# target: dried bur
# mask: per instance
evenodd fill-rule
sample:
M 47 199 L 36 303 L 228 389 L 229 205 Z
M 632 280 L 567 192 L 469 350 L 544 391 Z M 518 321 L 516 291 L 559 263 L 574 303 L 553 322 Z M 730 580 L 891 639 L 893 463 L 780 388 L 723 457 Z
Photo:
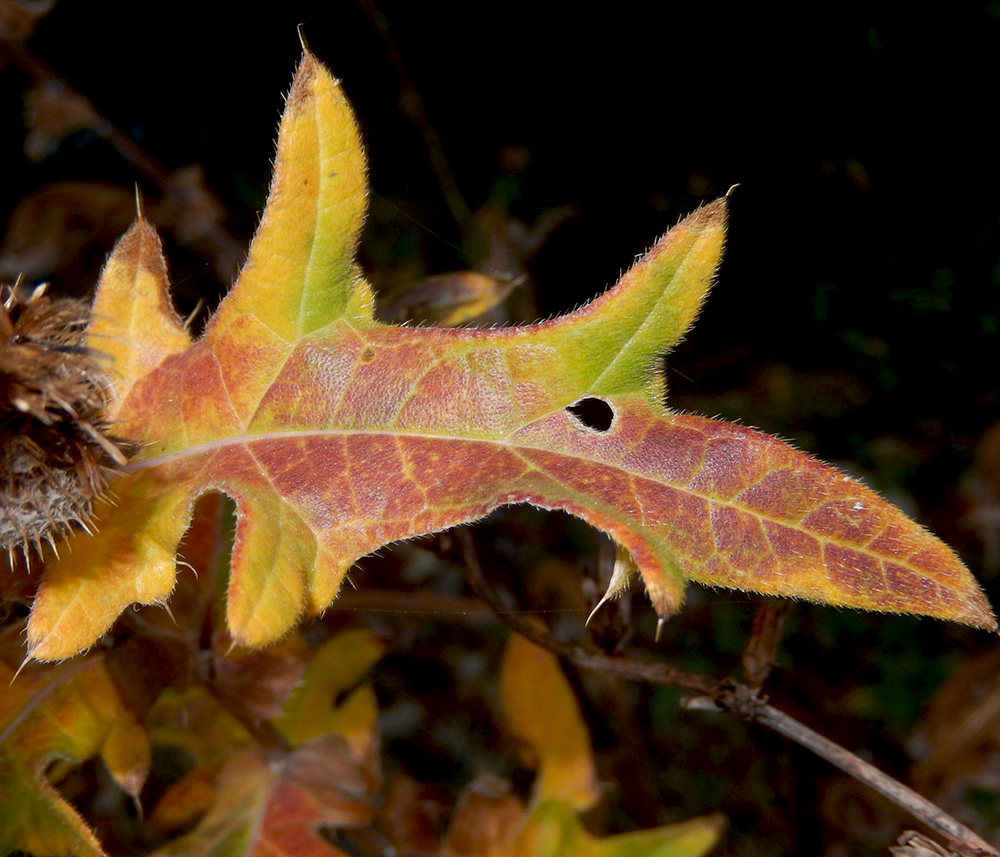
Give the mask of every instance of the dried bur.
M 6 289 L 0 313 L 0 546 L 7 551 L 12 566 L 19 552 L 27 563 L 32 549 L 38 552 L 46 541 L 55 549 L 55 540 L 77 527 L 88 529 L 95 501 L 104 495 L 110 475 L 125 464 L 133 445 L 108 434 L 104 414 L 111 397 L 110 380 L 102 366 L 102 355 L 85 345 L 85 334 L 90 318 L 90 306 L 78 300 L 49 298 L 44 285 L 27 294 L 16 287 Z

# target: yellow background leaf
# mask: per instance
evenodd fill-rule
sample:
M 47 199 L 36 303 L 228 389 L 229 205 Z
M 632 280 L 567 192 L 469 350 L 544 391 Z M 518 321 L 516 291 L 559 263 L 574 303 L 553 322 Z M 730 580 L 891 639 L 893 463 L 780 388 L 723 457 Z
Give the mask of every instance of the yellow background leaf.
M 515 853 L 515 857 L 702 857 L 715 846 L 725 825 L 723 817 L 719 815 L 706 816 L 671 825 L 598 839 L 590 835 L 581 824 L 575 812 L 562 801 L 548 801 L 536 807 L 527 822 L 518 843 Z
M 357 758 L 368 759 L 374 751 L 377 702 L 372 688 L 366 683 L 357 688 L 337 705 L 338 697 L 358 684 L 384 654 L 385 646 L 372 631 L 363 628 L 341 632 L 324 644 L 311 660 L 301 683 L 285 702 L 282 715 L 272 721 L 291 746 L 297 746 L 309 740 L 328 733 L 342 735 L 352 747 Z
M 552 798 L 560 798 L 576 809 L 583 810 L 592 806 L 600 795 L 594 767 L 589 735 L 572 690 L 553 655 L 515 634 L 510 637 L 501 668 L 501 693 L 510 731 L 521 747 L 525 762 L 538 771 L 533 791 L 533 801 L 539 802 Z

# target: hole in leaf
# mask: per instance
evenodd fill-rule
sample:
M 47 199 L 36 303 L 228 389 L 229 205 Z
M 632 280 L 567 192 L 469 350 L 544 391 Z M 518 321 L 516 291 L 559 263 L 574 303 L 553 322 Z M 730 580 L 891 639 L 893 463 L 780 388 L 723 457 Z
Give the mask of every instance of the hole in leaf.
M 615 411 L 607 402 L 602 399 L 594 397 L 585 397 L 565 409 L 584 427 L 602 433 L 607 432 L 613 424 L 615 417 Z

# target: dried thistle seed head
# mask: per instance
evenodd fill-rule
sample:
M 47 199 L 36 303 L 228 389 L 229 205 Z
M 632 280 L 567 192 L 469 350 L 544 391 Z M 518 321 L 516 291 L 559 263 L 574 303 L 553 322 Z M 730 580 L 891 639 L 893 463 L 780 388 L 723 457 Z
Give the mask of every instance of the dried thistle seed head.
M 93 502 L 106 490 L 108 474 L 125 463 L 133 445 L 108 434 L 103 415 L 110 398 L 110 381 L 102 366 L 102 355 L 85 345 L 85 334 L 90 318 L 89 306 L 79 300 L 47 298 L 43 285 L 27 295 L 15 288 L 7 289 L 0 310 L 0 545 L 13 560 L 17 552 L 26 556 L 78 526 L 86 529 L 92 517 Z

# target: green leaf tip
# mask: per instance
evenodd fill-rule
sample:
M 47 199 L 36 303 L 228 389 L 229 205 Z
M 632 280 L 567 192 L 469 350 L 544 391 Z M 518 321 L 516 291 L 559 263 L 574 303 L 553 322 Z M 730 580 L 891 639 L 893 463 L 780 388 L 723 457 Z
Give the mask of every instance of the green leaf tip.
M 649 404 L 662 405 L 663 383 L 657 371 L 662 356 L 676 346 L 693 324 L 715 280 L 724 247 L 728 213 L 728 197 L 723 197 L 695 211 L 669 231 L 603 295 L 576 311 L 544 325 L 546 341 L 571 358 L 571 362 L 578 367 L 576 395 L 610 396 L 644 391 Z
M 372 295 L 353 262 L 367 203 L 366 163 L 355 117 L 338 81 L 309 51 L 305 50 L 286 100 L 267 205 L 240 276 L 208 326 L 210 337 L 245 315 L 253 315 L 289 343 L 345 317 L 360 325 L 372 323 Z

